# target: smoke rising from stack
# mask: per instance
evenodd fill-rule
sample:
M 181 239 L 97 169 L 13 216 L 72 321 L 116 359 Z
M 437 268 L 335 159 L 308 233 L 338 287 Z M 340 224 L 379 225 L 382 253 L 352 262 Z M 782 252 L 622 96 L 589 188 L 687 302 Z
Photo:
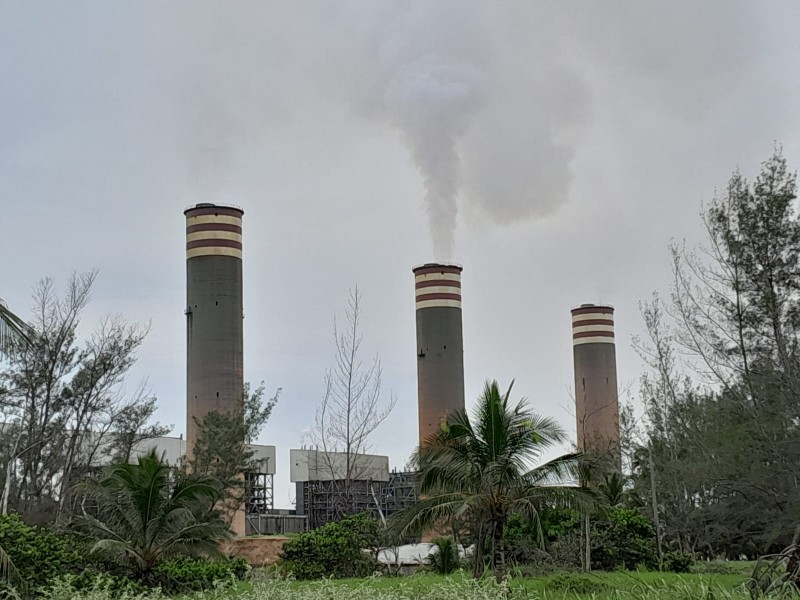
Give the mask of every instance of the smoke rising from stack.
M 359 75 L 368 82 L 355 89 L 354 105 L 364 114 L 384 121 L 398 130 L 421 175 L 435 258 L 441 261 L 452 260 L 460 208 L 469 207 L 482 218 L 501 225 L 551 213 L 566 200 L 571 178 L 570 165 L 574 152 L 569 129 L 583 121 L 587 94 L 579 78 L 570 68 L 553 66 L 552 46 L 546 38 L 526 49 L 533 52 L 526 60 L 513 56 L 497 42 L 508 38 L 509 15 L 499 14 L 482 6 L 446 3 L 407 6 L 368 34 L 375 47 L 367 54 L 375 57 Z
M 457 225 L 474 221 L 510 225 L 554 213 L 570 196 L 573 159 L 595 116 L 615 123 L 623 132 L 641 122 L 697 125 L 741 86 L 741 71 L 757 68 L 750 45 L 746 50 L 739 41 L 757 34 L 752 24 L 768 18 L 762 11 L 744 8 L 724 14 L 711 5 L 691 3 L 682 12 L 665 2 L 634 8 L 621 1 L 575 7 L 554 3 L 484 3 L 443 0 L 436 2 L 379 3 L 341 2 L 329 7 L 317 4 L 256 8 L 246 16 L 210 7 L 194 7 L 191 27 L 166 27 L 172 62 L 152 67 L 173 95 L 157 100 L 174 114 L 168 126 L 174 127 L 189 166 L 187 180 L 204 199 L 217 199 L 236 178 L 230 174 L 254 153 L 242 145 L 263 143 L 267 149 L 283 126 L 302 129 L 307 123 L 321 123 L 311 134 L 324 139 L 326 132 L 320 114 L 342 123 L 346 110 L 392 130 L 404 141 L 421 176 L 435 255 L 441 261 L 452 260 Z M 182 11 L 171 9 L 164 23 L 185 21 Z M 639 194 L 639 189 L 621 189 L 620 194 Z

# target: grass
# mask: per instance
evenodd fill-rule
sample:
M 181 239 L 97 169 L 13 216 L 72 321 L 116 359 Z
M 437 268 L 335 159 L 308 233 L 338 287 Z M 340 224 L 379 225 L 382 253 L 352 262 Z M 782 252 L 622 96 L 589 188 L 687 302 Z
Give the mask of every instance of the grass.
M 221 590 L 192 597 L 207 600 L 348 600 L 409 600 L 419 598 L 434 600 L 481 600 L 501 597 L 513 600 L 663 600 L 713 600 L 750 600 L 744 586 L 747 576 L 743 567 L 740 573 L 695 573 L 680 575 L 655 572 L 563 573 L 533 578 L 514 577 L 506 587 L 497 587 L 490 578 L 476 583 L 463 573 L 447 577 L 425 573 L 407 577 L 379 577 L 368 579 L 306 582 L 272 581 L 241 585 L 235 590 Z
M 463 573 L 447 577 L 424 573 L 406 577 L 377 577 L 365 579 L 300 582 L 279 579 L 241 583 L 237 587 L 222 586 L 212 591 L 186 596 L 182 600 L 408 600 L 420 598 L 428 600 L 486 600 L 500 598 L 511 600 L 751 600 L 744 585 L 750 572 L 749 566 L 726 563 L 720 565 L 705 565 L 707 572 L 680 575 L 656 572 L 561 573 L 540 577 L 515 577 L 502 586 L 496 585 L 490 577 L 476 583 Z M 99 591 L 81 596 L 52 596 L 51 600 L 134 600 L 130 597 Z M 168 600 L 162 595 L 152 594 L 136 600 Z

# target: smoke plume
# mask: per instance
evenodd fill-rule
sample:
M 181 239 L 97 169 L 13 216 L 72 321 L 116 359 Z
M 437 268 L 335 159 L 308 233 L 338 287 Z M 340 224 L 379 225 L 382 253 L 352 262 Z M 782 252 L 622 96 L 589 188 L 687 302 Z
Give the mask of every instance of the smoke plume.
M 557 61 L 555 49 L 544 35 L 535 40 L 514 40 L 514 54 L 504 54 L 504 43 L 518 31 L 513 10 L 498 11 L 491 7 L 442 2 L 406 5 L 378 24 L 370 23 L 368 54 L 375 60 L 359 75 L 367 80 L 356 89 L 355 105 L 369 117 L 378 117 L 398 130 L 421 175 L 425 190 L 425 201 L 435 257 L 440 260 L 452 260 L 460 208 L 467 205 L 482 217 L 500 225 L 548 214 L 566 200 L 571 174 L 569 167 L 573 152 L 569 128 L 583 119 L 585 93 L 579 77 Z

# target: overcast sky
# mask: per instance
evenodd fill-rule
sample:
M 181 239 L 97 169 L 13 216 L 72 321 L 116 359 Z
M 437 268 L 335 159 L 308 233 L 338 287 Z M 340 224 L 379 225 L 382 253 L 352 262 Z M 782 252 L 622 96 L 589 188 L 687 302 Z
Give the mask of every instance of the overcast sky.
M 529 398 L 538 412 L 557 417 L 574 437 L 574 418 L 569 410 L 572 375 L 570 307 L 590 301 L 615 305 L 620 384 L 635 391 L 643 366 L 628 342 L 642 329 L 637 302 L 669 286 L 669 241 L 702 239 L 698 211 L 738 166 L 751 177 L 779 140 L 793 170 L 800 166 L 800 3 L 793 1 L 745 2 L 477 2 L 428 0 L 417 2 L 5 2 L 0 5 L 0 193 L 2 298 L 27 317 L 32 285 L 46 275 L 63 284 L 72 271 L 101 271 L 80 331 L 86 336 L 103 313 L 116 312 L 153 327 L 128 386 L 146 379 L 159 400 L 158 419 L 185 431 L 185 207 L 198 202 L 230 202 L 244 207 L 245 378 L 285 390 L 261 441 L 277 446 L 276 506 L 289 507 L 288 449 L 299 445 L 323 393 L 323 373 L 333 359 L 332 319 L 344 311 L 350 286 L 358 285 L 364 297 L 364 348 L 381 353 L 385 394 L 397 395 L 397 408 L 374 438 L 375 450 L 402 468 L 417 438 L 413 265 L 439 258 L 463 263 L 463 310 L 467 399 L 472 403 L 486 378 L 495 378 Z

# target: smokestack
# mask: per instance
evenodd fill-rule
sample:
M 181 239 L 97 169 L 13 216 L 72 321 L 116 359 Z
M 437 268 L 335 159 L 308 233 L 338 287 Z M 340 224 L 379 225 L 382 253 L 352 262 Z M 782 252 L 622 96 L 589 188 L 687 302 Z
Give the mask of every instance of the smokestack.
M 243 294 L 242 271 L 242 219 L 244 212 L 241 208 L 211 204 L 199 204 L 186 210 L 187 310 L 187 460 L 193 457 L 197 434 L 195 419 L 202 420 L 207 413 L 214 411 L 223 412 L 240 408 L 243 401 Z
M 584 304 L 571 311 L 572 323 L 578 449 L 620 471 L 619 418 L 614 329 L 614 308 L 606 305 Z
M 442 420 L 448 413 L 465 408 L 464 386 L 463 348 L 461 297 L 461 277 L 462 267 L 450 264 L 429 263 L 412 269 L 415 277 L 418 381 L 419 437 L 420 445 L 431 435 L 438 431 Z

